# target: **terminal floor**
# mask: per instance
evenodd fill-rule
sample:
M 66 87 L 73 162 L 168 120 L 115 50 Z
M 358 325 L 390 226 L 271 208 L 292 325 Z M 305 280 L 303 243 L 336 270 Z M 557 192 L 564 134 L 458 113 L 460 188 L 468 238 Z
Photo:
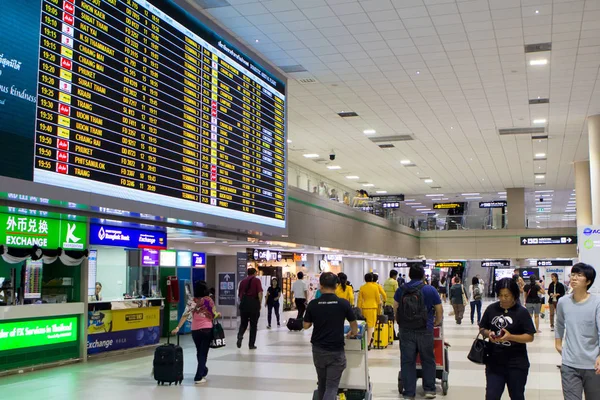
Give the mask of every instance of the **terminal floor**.
M 182 387 L 158 387 L 151 377 L 152 351 L 145 351 L 133 355 L 112 357 L 30 373 L 0 378 L 0 399 L 31 400 L 129 400 L 220 399 L 301 400 L 309 399 L 315 387 L 316 378 L 310 348 L 310 332 L 291 333 L 284 327 L 272 330 L 264 330 L 265 318 L 261 316 L 261 327 L 257 342 L 258 350 L 250 352 L 247 347 L 247 337 L 241 350 L 235 349 L 234 332 L 226 330 L 230 345 L 223 349 L 210 351 L 208 366 L 210 370 L 207 385 L 195 386 L 192 381 L 196 363 L 193 343 L 190 337 L 185 337 L 182 342 L 185 353 L 185 381 Z M 438 384 L 438 397 L 450 400 L 484 398 L 485 379 L 483 367 L 471 363 L 466 358 L 477 329 L 467 317 L 459 327 L 448 314 L 451 308 L 445 305 L 445 340 L 450 343 L 450 387 L 448 395 L 443 398 Z M 560 363 L 560 356 L 554 351 L 553 337 L 546 319 L 541 325 L 542 332 L 529 347 L 531 365 L 525 398 L 529 400 L 537 399 L 552 400 L 562 399 L 559 372 L 556 365 Z M 397 344 L 385 350 L 373 350 L 369 353 L 370 373 L 375 399 L 398 399 L 397 378 L 399 367 L 399 352 Z M 419 383 L 418 390 L 423 394 Z M 509 398 L 506 392 L 503 399 Z

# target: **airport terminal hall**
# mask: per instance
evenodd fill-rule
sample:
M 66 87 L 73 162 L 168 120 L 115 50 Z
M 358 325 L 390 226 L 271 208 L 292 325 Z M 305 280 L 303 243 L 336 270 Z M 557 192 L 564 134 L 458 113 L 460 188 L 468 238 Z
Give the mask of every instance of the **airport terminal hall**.
M 457 400 L 600 400 L 600 0 L 0 0 L 0 243 L 0 400 L 310 400 L 452 399 Z

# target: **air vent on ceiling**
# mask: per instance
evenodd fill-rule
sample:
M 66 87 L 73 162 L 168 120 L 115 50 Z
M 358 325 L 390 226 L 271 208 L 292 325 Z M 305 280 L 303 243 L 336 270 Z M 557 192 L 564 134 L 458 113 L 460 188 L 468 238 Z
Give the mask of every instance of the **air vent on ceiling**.
M 311 78 L 301 78 L 303 79 L 298 79 L 297 81 L 302 84 L 313 84 L 318 82 L 315 79 Z
M 525 45 L 525 53 L 531 53 L 538 52 L 551 51 L 552 47 L 552 43 L 550 42 L 546 42 L 548 43 L 543 43 L 529 44 Z
M 380 147 L 378 148 L 385 149 L 390 149 L 396 147 L 392 144 L 382 144 L 378 145 Z
M 352 111 L 344 112 L 345 111 L 338 113 L 339 116 L 343 118 L 356 117 L 358 117 L 358 114 L 355 112 Z
M 292 73 L 307 72 L 307 69 L 305 68 L 301 65 L 288 65 L 284 66 L 279 66 L 280 69 L 284 72 L 288 73 Z
M 368 138 L 373 142 L 376 143 L 391 142 L 406 141 L 410 141 L 414 140 L 413 136 L 409 135 L 395 135 L 391 136 L 376 136 Z
M 313 162 L 320 163 L 325 163 L 329 161 L 330 160 L 328 160 L 324 158 L 315 158 L 311 160 L 315 161 Z
M 431 186 L 431 189 L 441 189 L 441 186 Z
M 416 164 L 412 163 L 410 164 L 404 164 L 404 167 L 410 168 L 412 167 L 416 167 Z
M 228 1 L 224 0 L 192 0 L 203 9 L 217 8 L 231 6 L 231 5 Z
M 545 133 L 545 127 L 527 127 L 525 128 L 515 128 L 499 129 L 499 135 L 510 135 L 531 134 L 541 134 Z
M 534 135 L 533 137 L 532 135 L 532 140 L 546 140 L 548 139 L 548 135 Z
M 549 99 L 547 98 L 538 98 L 536 99 L 530 99 L 529 102 L 530 105 L 539 104 L 547 104 L 549 103 Z

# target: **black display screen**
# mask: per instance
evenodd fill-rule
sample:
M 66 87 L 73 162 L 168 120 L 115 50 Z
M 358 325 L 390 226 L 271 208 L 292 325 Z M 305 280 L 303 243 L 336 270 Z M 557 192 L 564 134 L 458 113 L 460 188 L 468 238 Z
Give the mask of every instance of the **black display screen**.
M 285 228 L 286 210 L 286 108 L 285 85 L 206 28 L 192 31 L 155 5 L 163 2 L 138 0 L 42 0 L 35 147 L 34 181 L 95 193 L 130 199 Z

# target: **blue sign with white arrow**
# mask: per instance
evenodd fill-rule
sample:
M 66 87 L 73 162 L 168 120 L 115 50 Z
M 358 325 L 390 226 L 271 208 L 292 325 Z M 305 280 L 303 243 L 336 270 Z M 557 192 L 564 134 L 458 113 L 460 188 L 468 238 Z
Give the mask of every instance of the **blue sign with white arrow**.
M 218 281 L 219 283 L 217 297 L 218 300 L 217 305 L 222 306 L 236 306 L 236 275 L 234 271 L 229 273 L 218 273 Z

